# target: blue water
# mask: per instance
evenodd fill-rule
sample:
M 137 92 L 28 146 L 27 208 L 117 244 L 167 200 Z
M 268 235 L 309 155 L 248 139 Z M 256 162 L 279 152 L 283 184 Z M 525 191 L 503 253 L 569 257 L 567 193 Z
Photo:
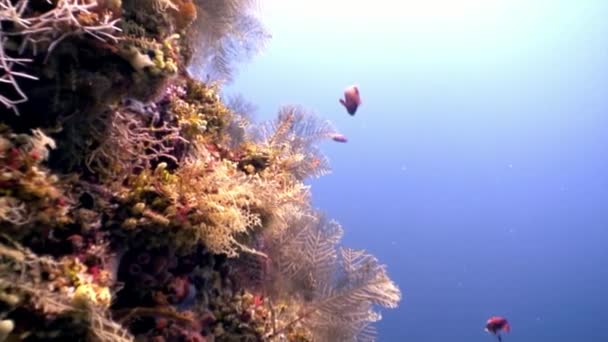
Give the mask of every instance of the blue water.
M 347 144 L 325 143 L 323 149 L 330 159 L 334 173 L 311 182 L 315 205 L 344 225 L 346 246 L 367 249 L 383 262 L 405 295 L 397 310 L 383 310 L 379 341 L 448 342 L 496 341 L 482 329 L 490 315 L 505 315 L 511 322 L 513 332 L 505 337 L 504 342 L 608 342 L 608 204 L 608 37 L 608 1 L 522 1 L 476 0 L 453 1 L 430 1 L 436 5 L 454 3 L 443 12 L 417 6 L 423 1 L 404 1 L 401 8 L 390 7 L 399 2 L 384 1 L 367 10 L 371 2 L 336 0 L 331 9 L 313 1 L 299 7 L 269 0 L 264 10 L 266 23 L 274 36 L 264 54 L 242 67 L 229 91 L 241 93 L 259 107 L 256 119 L 271 119 L 281 104 L 298 103 L 328 119 L 350 140 Z M 359 83 L 363 104 L 353 118 L 337 103 L 344 86 Z

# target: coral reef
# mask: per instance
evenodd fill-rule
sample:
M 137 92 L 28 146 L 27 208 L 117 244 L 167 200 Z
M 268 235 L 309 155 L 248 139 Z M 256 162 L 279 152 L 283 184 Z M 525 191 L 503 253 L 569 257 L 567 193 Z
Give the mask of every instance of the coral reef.
M 0 341 L 218 341 L 374 341 L 373 323 L 380 319 L 378 307 L 395 308 L 402 297 L 398 288 L 390 279 L 384 266 L 368 253 L 340 246 L 343 229 L 311 206 L 310 190 L 305 181 L 331 171 L 317 144 L 337 134 L 331 124 L 297 106 L 284 106 L 272 122 L 256 124 L 247 117 L 250 107 L 240 98 L 227 101 L 220 97 L 222 82 L 230 79 L 236 61 L 260 47 L 267 36 L 259 22 L 248 13 L 252 0 L 54 0 L 48 1 L 0 0 L 0 105 L 0 337 Z M 210 73 L 208 78 L 196 79 L 188 72 L 192 68 Z

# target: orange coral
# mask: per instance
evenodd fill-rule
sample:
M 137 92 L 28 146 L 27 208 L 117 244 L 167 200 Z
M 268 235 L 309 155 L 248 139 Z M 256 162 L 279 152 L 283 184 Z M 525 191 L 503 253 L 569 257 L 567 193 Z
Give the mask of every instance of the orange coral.
M 175 12 L 177 12 L 174 18 L 176 26 L 176 30 L 179 31 L 185 29 L 193 23 L 197 16 L 197 9 L 192 0 L 173 0 L 172 2 L 175 6 Z

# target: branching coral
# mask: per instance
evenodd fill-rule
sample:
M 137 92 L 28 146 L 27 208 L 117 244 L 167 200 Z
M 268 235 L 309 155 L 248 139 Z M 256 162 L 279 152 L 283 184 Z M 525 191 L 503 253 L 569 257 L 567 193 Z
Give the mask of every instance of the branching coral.
M 0 103 L 6 107 L 13 110 L 16 113 L 18 113 L 16 105 L 24 102 L 28 100 L 27 96 L 21 88 L 17 80 L 18 77 L 36 80 L 36 77 L 25 72 L 16 71 L 15 65 L 23 63 L 31 62 L 31 59 L 23 58 L 17 58 L 9 57 L 4 50 L 4 47 L 0 47 L 0 71 L 2 71 L 3 75 L 0 79 L 1 84 L 2 83 L 10 84 L 12 92 L 16 93 L 16 97 L 11 97 L 7 94 L 0 94 Z M 2 32 L 0 32 L 0 42 L 4 43 L 6 40 L 3 36 Z
M 239 234 L 246 233 L 261 224 L 259 216 L 253 212 L 251 207 L 254 202 L 252 195 L 261 186 L 253 179 L 247 179 L 247 176 L 239 172 L 234 164 L 227 161 L 221 161 L 213 160 L 209 155 L 205 156 L 201 153 L 195 157 L 185 160 L 179 169 L 173 173 L 158 171 L 154 174 L 144 173 L 140 174 L 135 181 L 135 198 L 144 199 L 136 194 L 139 190 L 143 195 L 147 188 L 153 189 L 171 204 L 157 210 L 158 214 L 170 218 L 165 224 L 179 226 L 179 230 L 192 232 L 183 236 L 193 237 L 189 245 L 201 240 L 211 250 L 217 253 L 225 253 L 232 256 L 236 256 L 239 249 L 248 249 L 235 239 Z M 153 203 L 140 202 L 141 214 L 156 222 L 154 214 L 147 207 L 154 208 Z
M 27 48 L 31 48 L 35 56 L 44 46 L 48 56 L 56 46 L 68 37 L 73 36 L 88 35 L 102 42 L 110 41 L 115 42 L 119 41 L 115 34 L 121 30 L 115 25 L 120 19 L 112 19 L 114 13 L 110 12 L 100 13 L 93 11 L 101 9 L 96 0 L 58 0 L 53 8 L 41 15 L 27 18 L 19 18 L 17 32 L 12 33 L 23 37 L 23 42 L 19 50 L 20 54 Z M 27 0 L 20 0 L 16 7 L 22 11 L 27 8 Z
M 47 257 L 41 257 L 18 245 L 12 246 L 2 243 L 0 249 L 0 301 L 12 308 L 15 313 L 16 333 L 23 333 L 29 331 L 28 322 L 21 319 L 17 312 L 19 308 L 27 308 L 34 312 L 42 312 L 50 317 L 67 316 L 74 317 L 89 325 L 88 330 L 92 341 L 132 341 L 130 334 L 107 317 L 103 308 L 109 304 L 109 293 L 107 288 L 90 281 L 92 278 L 86 274 L 86 267 L 70 257 L 57 260 Z M 11 313 L 7 317 L 13 317 Z
M 254 228 L 265 228 L 271 234 L 282 230 L 287 216 L 298 215 L 302 205 L 309 200 L 308 187 L 301 182 L 285 176 L 268 172 L 267 174 L 250 174 L 243 172 L 240 164 L 224 159 L 219 159 L 206 148 L 202 148 L 188 160 L 174 173 L 179 184 L 166 193 L 176 194 L 177 211 L 193 210 L 201 215 L 190 215 L 190 217 L 202 217 L 203 221 L 199 228 L 205 242 L 213 251 L 227 253 L 236 257 L 236 247 L 248 252 L 254 252 L 236 240 L 244 233 L 251 233 Z
M 268 36 L 251 12 L 254 0 L 56 0 L 50 1 L 0 0 L 0 72 L 0 111 L 20 110 L 21 114 L 0 116 L 0 228 L 10 239 L 0 234 L 0 336 L 32 342 L 51 340 L 137 341 L 372 341 L 373 323 L 381 318 L 375 307 L 396 307 L 402 294 L 376 259 L 369 254 L 339 246 L 343 228 L 310 209 L 310 189 L 304 181 L 330 172 L 329 164 L 317 144 L 338 134 L 330 123 L 296 106 L 284 106 L 275 120 L 258 126 L 247 116 L 252 109 L 238 99 L 228 104 L 220 96 L 222 82 L 231 78 L 235 61 L 259 50 Z M 192 78 L 187 71 L 206 75 L 205 82 Z
M 235 149 L 245 142 L 247 131 L 251 129 L 252 124 L 252 117 L 257 108 L 253 103 L 249 102 L 241 95 L 234 95 L 225 100 L 226 105 L 233 114 L 232 118 L 226 128 L 225 133 L 229 139 L 228 144 L 231 149 Z
M 257 147 L 262 155 L 266 155 L 270 166 L 277 172 L 289 173 L 299 180 L 303 180 L 309 177 L 319 177 L 329 172 L 328 160 L 322 155 L 316 145 L 319 141 L 332 138 L 336 133 L 330 122 L 321 120 L 314 115 L 297 106 L 286 106 L 280 109 L 277 120 L 263 125 L 251 134 L 261 141 L 261 147 Z
M 298 213 L 300 206 L 307 202 L 309 194 L 306 186 L 279 165 L 273 165 L 265 173 L 255 174 L 244 172 L 241 164 L 221 156 L 214 148 L 210 148 L 208 144 L 193 146 L 189 156 L 181 162 L 176 170 L 170 171 L 161 165 L 154 171 L 145 170 L 130 181 L 133 190 L 127 190 L 125 197 L 141 217 L 138 221 L 129 218 L 122 226 L 132 229 L 150 224 L 171 227 L 183 232 L 192 242 L 201 241 L 214 252 L 236 256 L 239 251 L 255 252 L 255 245 L 247 247 L 244 243 L 255 229 L 262 228 L 263 224 L 268 229 L 280 232 L 286 221 L 286 216 Z M 156 193 L 150 198 L 149 193 Z
M 102 228 L 119 240 L 121 235 L 128 239 L 118 244 L 127 249 L 144 248 L 134 260 L 125 256 L 122 263 L 134 281 L 125 283 L 124 296 L 140 293 L 146 297 L 133 296 L 134 304 L 121 299 L 115 313 L 155 319 L 157 327 L 140 336 L 203 339 L 211 334 L 219 341 L 248 335 L 255 340 L 330 341 L 373 340 L 373 323 L 381 318 L 374 306 L 395 307 L 400 299 L 400 291 L 388 277 L 385 268 L 368 253 L 340 247 L 341 227 L 309 209 L 309 190 L 302 180 L 322 173 L 319 163 L 307 164 L 322 157 L 315 144 L 335 133 L 330 124 L 307 114 L 298 107 L 284 107 L 277 120 L 256 130 L 248 124 L 243 125 L 242 142 L 234 152 L 223 146 L 225 130 L 233 114 L 219 102 L 212 90 L 193 83 L 171 87 L 158 104 L 123 103 L 102 119 L 110 133 L 89 155 L 92 170 L 107 171 L 109 165 L 119 165 L 112 177 L 98 179 L 106 188 L 81 182 L 78 191 L 82 207 L 69 212 L 72 253 L 49 261 L 48 269 L 33 274 L 53 274 L 52 278 L 24 279 L 25 287 L 8 286 L 16 279 L 17 273 L 5 273 L 4 287 L 8 293 L 17 293 L 22 307 L 38 303 L 30 310 L 79 318 L 87 324 L 86 334 L 91 341 L 112 338 L 127 340 L 131 337 L 121 325 L 137 330 L 131 319 L 119 322 L 110 321 L 106 312 L 111 296 L 108 286 L 116 280 L 98 275 L 110 247 L 96 240 Z M 36 129 L 32 135 L 15 135 L 4 129 L 0 152 L 8 171 L 25 172 L 45 158 L 55 142 Z M 168 251 L 181 259 L 202 247 L 210 254 L 231 257 L 230 271 L 201 271 L 200 258 L 187 261 L 156 260 L 151 248 Z M 178 112 L 172 101 L 178 101 L 193 113 L 210 119 L 214 132 L 192 131 L 184 112 Z M 31 203 L 30 197 L 5 198 L 5 222 L 19 225 L 22 203 Z M 174 311 L 174 307 L 206 313 L 208 318 L 200 323 Z M 32 255 L 9 247 L 4 265 L 10 265 L 24 257 L 9 255 Z M 184 144 L 179 158 L 174 149 L 176 142 Z M 28 242 L 40 250 L 45 248 L 33 239 Z M 166 325 L 162 319 L 178 320 L 176 324 Z M 98 204 L 91 203 L 87 197 L 96 196 Z M 101 137 L 104 131 L 92 132 Z
M 21 202 L 15 198 L 11 197 L 0 197 L 0 220 L 11 224 L 16 226 L 20 226 L 25 224 L 29 222 L 30 218 L 25 207 L 25 203 Z
M 97 137 L 98 145 L 91 148 L 86 158 L 85 162 L 89 170 L 103 176 L 107 176 L 115 180 L 123 180 L 139 171 L 149 169 L 153 166 L 153 162 L 159 162 L 164 159 L 177 162 L 176 158 L 172 153 L 174 148 L 179 142 L 188 143 L 185 139 L 180 136 L 178 126 L 157 118 L 159 122 L 154 122 L 154 109 L 148 111 L 144 108 L 138 109 L 131 107 L 122 107 L 104 113 L 99 119 L 105 122 L 91 127 L 91 134 Z
M 18 95 L 18 99 L 11 99 L 5 95 L 0 95 L 0 102 L 17 113 L 16 105 L 29 99 L 17 82 L 16 77 L 37 79 L 37 77 L 26 72 L 16 70 L 15 66 L 20 66 L 33 60 L 27 58 L 16 57 L 11 55 L 24 55 L 28 50 L 30 55 L 36 56 L 39 51 L 46 51 L 47 56 L 52 53 L 56 46 L 68 37 L 89 35 L 102 42 L 118 40 L 116 33 L 121 30 L 116 26 L 118 19 L 113 19 L 113 13 L 109 11 L 97 12 L 100 8 L 95 0 L 58 0 L 50 6 L 31 5 L 29 0 L 12 1 L 8 0 L 1 0 L 0 5 L 0 21 L 13 23 L 7 31 L 5 25 L 0 31 L 0 40 L 2 44 L 0 48 L 0 68 L 5 72 L 0 81 L 11 85 L 13 89 Z
M 16 228 L 11 230 L 16 234 L 22 234 L 28 231 L 23 225 L 27 225 L 35 229 L 37 225 L 53 225 L 68 222 L 67 214 L 69 209 L 68 199 L 61 188 L 60 180 L 41 165 L 48 156 L 48 148 L 55 148 L 55 142 L 39 130 L 33 130 L 31 135 L 11 133 L 6 127 L 0 127 L 0 226 L 5 229 Z
M 336 132 L 328 121 L 324 121 L 296 106 L 286 106 L 281 109 L 276 120 L 259 126 L 251 125 L 241 116 L 244 141 L 241 145 L 238 165 L 239 169 L 262 180 L 272 191 L 263 191 L 256 193 L 256 198 L 267 204 L 268 220 L 265 225 L 272 228 L 265 231 L 270 234 L 282 232 L 294 215 L 302 215 L 306 210 L 309 199 L 309 189 L 303 182 L 306 178 L 323 175 L 329 172 L 328 160 L 320 153 L 316 144 L 322 140 L 331 138 Z
M 300 310 L 285 312 L 274 335 L 278 336 L 287 332 L 300 324 L 309 329 L 315 340 L 326 341 L 362 341 L 373 340 L 373 330 L 370 324 L 379 320 L 381 315 L 372 309 L 376 305 L 391 308 L 396 307 L 401 298 L 401 291 L 388 277 L 385 267 L 379 264 L 375 258 L 364 251 L 337 247 L 342 234 L 342 228 L 335 222 L 326 220 L 321 216 L 313 214 L 301 218 L 269 246 L 269 254 L 276 264 L 274 278 L 269 282 L 275 284 L 272 293 L 278 293 L 290 299 L 292 308 L 298 306 L 293 298 L 299 298 Z M 279 297 L 278 302 L 286 299 Z
M 234 72 L 233 62 L 251 57 L 262 49 L 270 36 L 256 17 L 252 15 L 251 11 L 255 4 L 255 0 L 194 0 L 198 10 L 198 15 L 190 31 L 193 43 L 196 47 L 192 64 L 194 73 L 208 77 L 213 80 L 230 81 Z

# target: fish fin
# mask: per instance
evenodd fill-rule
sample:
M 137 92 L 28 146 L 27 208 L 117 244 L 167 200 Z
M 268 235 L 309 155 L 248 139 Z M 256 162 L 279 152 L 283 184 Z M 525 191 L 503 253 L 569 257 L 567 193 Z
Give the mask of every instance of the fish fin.
M 502 337 L 499 333 L 497 336 L 499 342 L 502 342 Z
M 359 105 L 362 103 L 358 87 L 356 85 L 354 88 L 356 94 L 355 99 L 355 100 L 358 106 Z
M 340 98 L 339 101 L 345 108 L 346 106 L 346 102 L 344 101 L 345 100 Z
M 506 323 L 503 328 L 504 331 L 509 332 L 511 331 L 511 327 L 510 327 L 509 323 Z
M 356 94 L 359 95 L 359 91 L 358 86 L 353 86 L 353 90 L 354 89 Z

